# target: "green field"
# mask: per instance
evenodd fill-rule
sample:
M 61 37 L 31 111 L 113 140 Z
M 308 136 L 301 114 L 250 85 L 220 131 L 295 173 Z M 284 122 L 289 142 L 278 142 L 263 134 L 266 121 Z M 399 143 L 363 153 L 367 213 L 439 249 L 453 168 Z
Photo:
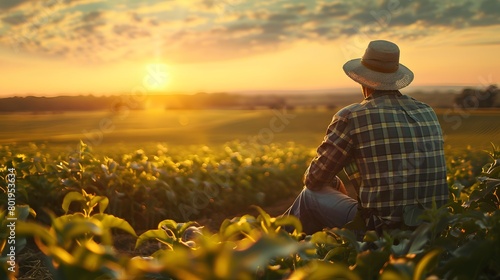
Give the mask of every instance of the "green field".
M 303 174 L 335 111 L 310 109 L 287 112 L 277 110 L 137 111 L 115 116 L 108 113 L 20 114 L 1 115 L 0 152 L 0 201 L 11 201 L 13 191 L 21 218 L 15 228 L 16 237 L 37 237 L 40 241 L 19 253 L 20 280 L 36 272 L 35 279 L 118 279 L 115 275 L 123 275 L 122 279 L 313 279 L 375 279 L 377 275 L 384 279 L 462 279 L 498 279 L 500 268 L 494 260 L 499 258 L 500 216 L 498 194 L 500 175 L 499 150 L 491 150 L 490 141 L 498 145 L 500 111 L 482 111 L 464 112 L 449 110 L 438 111 L 447 144 L 447 169 L 450 198 L 449 207 L 424 210 L 425 223 L 412 230 L 398 229 L 379 236 L 374 230 L 357 237 L 351 228 L 323 229 L 304 239 L 300 223 L 292 217 L 280 217 L 302 188 Z M 0 231 L 0 245 L 7 243 L 8 231 Z M 7 215 L 0 213 L 0 224 L 7 228 Z M 7 271 L 5 264 L 0 270 L 0 278 L 4 280 Z M 283 225 L 297 229 L 293 233 L 284 232 Z M 250 205 L 259 205 L 268 213 L 251 208 Z M 30 219 L 28 206 L 38 214 Z M 491 157 L 476 150 L 489 149 Z M 146 241 L 152 241 L 156 249 L 152 250 Z M 158 250 L 158 241 L 164 245 Z M 215 264 L 224 264 L 221 270 Z M 20 222 L 28 217 L 28 223 Z
M 161 143 L 169 146 L 200 145 L 219 146 L 226 142 L 234 140 L 264 144 L 292 142 L 313 148 L 320 143 L 335 110 L 301 110 L 287 111 L 281 110 L 246 110 L 138 111 L 124 112 L 114 115 L 107 112 L 70 112 L 59 114 L 8 114 L 0 115 L 1 122 L 0 144 L 5 145 L 15 143 L 20 144 L 28 142 L 41 143 L 49 142 L 51 147 L 62 147 L 75 144 L 81 139 L 97 150 L 104 150 L 122 147 L 138 148 Z M 496 142 L 500 135 L 500 111 L 458 111 L 450 109 L 445 109 L 438 112 L 445 137 L 447 147 L 452 149 L 470 146 L 480 149 L 488 148 L 490 142 Z

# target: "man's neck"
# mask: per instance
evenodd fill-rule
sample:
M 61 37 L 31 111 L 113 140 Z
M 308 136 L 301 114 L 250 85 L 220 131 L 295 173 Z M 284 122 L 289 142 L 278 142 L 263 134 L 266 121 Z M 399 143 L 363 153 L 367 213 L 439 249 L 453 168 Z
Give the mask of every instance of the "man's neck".
M 362 91 L 365 99 L 369 97 L 375 90 L 364 86 L 362 86 Z

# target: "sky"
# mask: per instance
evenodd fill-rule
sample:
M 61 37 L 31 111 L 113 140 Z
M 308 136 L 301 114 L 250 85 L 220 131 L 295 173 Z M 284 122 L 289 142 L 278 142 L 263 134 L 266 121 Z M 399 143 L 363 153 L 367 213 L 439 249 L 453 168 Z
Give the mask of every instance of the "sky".
M 401 49 L 400 62 L 416 73 L 412 86 L 464 86 L 485 87 L 491 84 L 498 84 L 500 60 L 500 0 L 390 0 L 382 1 L 352 0 L 348 1 L 216 0 L 113 0 L 0 0 L 0 96 L 106 94 L 146 92 L 222 92 L 269 90 L 307 90 L 338 89 L 358 86 L 342 72 L 342 65 L 348 60 L 361 57 L 371 40 L 383 39 L 395 42 Z

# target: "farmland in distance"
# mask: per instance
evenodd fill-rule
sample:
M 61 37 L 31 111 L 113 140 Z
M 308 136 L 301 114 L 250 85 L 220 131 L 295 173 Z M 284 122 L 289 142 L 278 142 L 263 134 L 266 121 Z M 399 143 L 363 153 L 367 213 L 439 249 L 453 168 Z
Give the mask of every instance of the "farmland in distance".
M 119 148 L 139 148 L 160 143 L 165 144 L 171 147 L 196 145 L 219 146 L 227 142 L 235 140 L 263 144 L 294 142 L 314 149 L 321 141 L 328 125 L 338 108 L 315 109 L 213 110 L 132 111 L 120 114 L 112 114 L 108 112 L 68 112 L 57 114 L 38 114 L 16 113 L 0 115 L 2 130 L 0 134 L 0 144 L 5 145 L 20 144 L 29 142 L 38 143 L 49 143 L 52 148 L 63 148 L 77 143 L 82 140 L 89 144 L 96 151 L 107 151 Z M 441 123 L 447 148 L 460 149 L 470 146 L 479 149 L 485 149 L 500 137 L 500 110 L 480 110 L 462 111 L 451 109 L 438 109 L 437 113 Z

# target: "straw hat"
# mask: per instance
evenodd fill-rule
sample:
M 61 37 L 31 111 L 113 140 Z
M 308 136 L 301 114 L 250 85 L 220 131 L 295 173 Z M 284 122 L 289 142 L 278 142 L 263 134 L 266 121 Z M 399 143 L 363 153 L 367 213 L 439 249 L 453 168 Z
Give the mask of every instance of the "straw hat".
M 411 83 L 414 77 L 413 72 L 399 62 L 400 51 L 397 45 L 391 42 L 383 40 L 379 40 L 370 42 L 362 58 L 350 60 L 344 64 L 343 68 L 346 74 L 352 79 L 358 83 L 373 89 L 382 90 L 397 90 L 407 86 Z

